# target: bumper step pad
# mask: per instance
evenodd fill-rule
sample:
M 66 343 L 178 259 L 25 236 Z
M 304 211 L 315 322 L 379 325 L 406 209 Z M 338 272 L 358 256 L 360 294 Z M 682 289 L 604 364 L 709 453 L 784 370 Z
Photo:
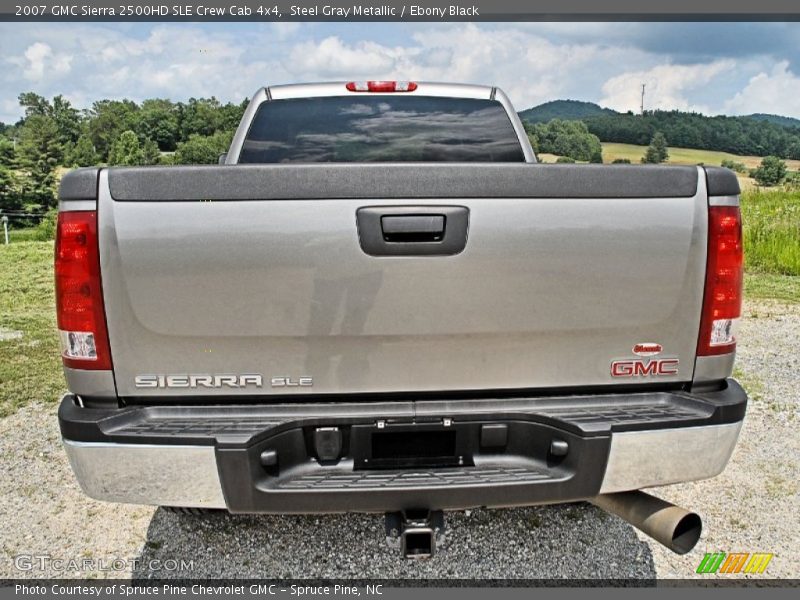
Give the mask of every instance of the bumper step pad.
M 400 488 L 416 486 L 433 487 L 459 485 L 487 485 L 504 483 L 545 481 L 556 477 L 544 469 L 485 465 L 477 467 L 466 467 L 458 469 L 438 469 L 426 471 L 368 472 L 355 472 L 337 471 L 321 474 L 317 473 L 294 476 L 277 482 L 277 487 L 285 489 L 327 489 Z
M 377 419 L 424 422 L 446 417 L 464 419 L 500 419 L 519 418 L 556 426 L 583 435 L 736 422 L 744 418 L 746 395 L 733 380 L 728 380 L 727 387 L 718 391 L 696 394 L 682 391 L 524 398 L 503 398 L 377 402 L 338 402 L 261 405 L 138 405 L 109 409 L 80 409 L 66 396 L 60 411 L 62 434 L 66 439 L 126 443 L 149 443 L 247 446 L 269 431 L 298 425 L 366 423 Z

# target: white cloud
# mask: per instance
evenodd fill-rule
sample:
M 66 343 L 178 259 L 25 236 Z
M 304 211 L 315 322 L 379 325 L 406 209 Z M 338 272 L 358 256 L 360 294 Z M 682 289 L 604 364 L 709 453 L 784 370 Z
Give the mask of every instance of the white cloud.
M 0 24 L 0 121 L 13 122 L 22 112 L 14 104 L 19 93 L 31 90 L 48 97 L 62 93 L 83 109 L 99 98 L 127 98 L 138 101 L 150 97 L 167 97 L 175 100 L 214 95 L 223 100 L 241 101 L 263 85 L 314 81 L 383 78 L 491 84 L 503 88 L 520 110 L 558 97 L 591 100 L 622 110 L 638 110 L 640 83 L 647 83 L 646 107 L 709 110 L 763 111 L 796 113 L 797 81 L 786 66 L 772 70 L 763 67 L 764 56 L 749 63 L 743 58 L 688 65 L 678 64 L 670 53 L 647 51 L 629 41 L 624 32 L 647 24 L 549 23 L 519 24 L 434 23 L 393 25 L 294 23 L 204 25 L 155 23 L 131 25 L 70 23 L 62 24 Z
M 277 21 L 269 23 L 269 28 L 272 34 L 276 36 L 281 41 L 289 39 L 296 35 L 301 29 L 301 23 L 295 22 L 288 22 Z
M 763 71 L 752 77 L 744 88 L 725 103 L 725 111 L 734 114 L 770 113 L 800 118 L 800 78 L 789 70 L 789 61 L 779 61 L 769 73 Z
M 279 66 L 276 60 L 270 63 L 261 58 L 275 54 L 268 41 L 259 39 L 253 34 L 243 39 L 227 33 L 210 33 L 193 26 L 153 25 L 145 37 L 136 37 L 104 27 L 89 27 L 88 34 L 57 38 L 52 42 L 55 48 L 56 41 L 74 55 L 72 62 L 74 69 L 80 71 L 80 77 L 74 80 L 81 90 L 71 92 L 60 85 L 53 85 L 55 93 L 67 93 L 74 97 L 85 95 L 89 102 L 101 98 L 128 98 L 139 100 L 148 97 L 170 97 L 180 101 L 192 96 L 215 96 L 238 101 L 252 94 L 258 86 L 267 83 L 265 73 L 274 72 Z M 49 75 L 40 81 L 46 86 L 49 82 Z
M 621 111 L 638 111 L 641 103 L 641 85 L 645 83 L 645 109 L 669 109 L 692 110 L 706 113 L 711 112 L 708 107 L 694 104 L 688 97 L 691 92 L 707 86 L 718 76 L 732 70 L 737 65 L 731 60 L 720 60 L 709 63 L 690 65 L 661 64 L 646 70 L 622 73 L 611 78 L 602 86 L 603 95 L 599 104 Z
M 46 80 L 57 80 L 70 73 L 72 66 L 73 56 L 63 52 L 55 52 L 49 43 L 37 41 L 26 47 L 22 54 L 12 55 L 6 58 L 6 62 L 17 67 L 19 73 L 23 79 L 34 84 L 40 83 Z
M 581 80 L 581 71 L 594 62 L 612 64 L 624 58 L 634 63 L 642 58 L 639 52 L 627 48 L 586 44 L 557 44 L 538 34 L 514 27 L 500 27 L 492 29 L 471 24 L 443 27 L 434 26 L 413 35 L 406 46 L 390 46 L 372 41 L 347 43 L 337 36 L 329 36 L 319 40 L 308 40 L 293 46 L 283 67 L 299 81 L 359 78 L 428 80 L 500 85 L 521 109 L 536 103 L 554 99 Z
M 409 51 L 402 48 L 390 48 L 374 42 L 362 42 L 352 45 L 344 44 L 339 37 L 331 36 L 318 41 L 303 42 L 293 47 L 285 64 L 295 70 L 300 75 L 311 75 L 324 78 L 374 77 L 378 74 L 394 71 L 398 64 Z
M 23 74 L 27 80 L 37 81 L 43 78 L 45 67 L 45 61 L 52 56 L 52 49 L 48 44 L 37 42 L 28 47 L 24 54 L 27 64 Z

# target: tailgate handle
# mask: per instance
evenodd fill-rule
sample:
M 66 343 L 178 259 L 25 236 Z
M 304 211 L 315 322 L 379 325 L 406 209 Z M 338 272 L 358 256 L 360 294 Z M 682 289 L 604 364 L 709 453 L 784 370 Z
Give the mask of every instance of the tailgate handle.
M 445 215 L 392 215 L 381 217 L 381 225 L 384 241 L 389 242 L 406 243 L 437 242 L 442 240 L 445 232 Z
M 360 246 L 365 253 L 372 256 L 448 256 L 460 253 L 466 247 L 469 216 L 468 208 L 461 206 L 427 206 L 372 206 L 359 208 L 356 212 L 356 222 Z

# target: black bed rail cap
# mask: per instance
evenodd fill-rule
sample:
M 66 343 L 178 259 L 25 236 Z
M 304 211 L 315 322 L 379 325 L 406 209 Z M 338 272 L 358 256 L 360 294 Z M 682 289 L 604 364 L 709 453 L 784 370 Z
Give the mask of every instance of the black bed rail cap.
M 119 201 L 283 200 L 404 198 L 409 199 L 438 198 L 648 198 L 693 197 L 697 192 L 698 170 L 693 166 L 506 164 L 468 163 L 344 163 L 340 164 L 249 165 L 165 167 L 126 167 L 109 169 L 109 182 L 112 199 Z
M 739 181 L 736 175 L 732 170 L 721 167 L 704 167 L 706 172 L 708 193 L 709 196 L 724 196 L 739 195 L 741 192 Z
M 62 201 L 77 200 L 96 200 L 98 192 L 98 180 L 100 168 L 96 167 L 88 167 L 86 168 L 81 168 L 70 171 L 62 177 L 59 188 L 58 199 Z

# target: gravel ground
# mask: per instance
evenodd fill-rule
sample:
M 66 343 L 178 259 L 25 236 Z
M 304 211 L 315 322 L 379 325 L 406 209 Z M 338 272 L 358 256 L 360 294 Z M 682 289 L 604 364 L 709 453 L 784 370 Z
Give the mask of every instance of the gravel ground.
M 674 555 L 620 520 L 586 504 L 448 514 L 447 543 L 431 561 L 407 562 L 385 546 L 382 517 L 363 515 L 309 517 L 233 516 L 222 513 L 199 516 L 176 515 L 159 509 L 106 504 L 87 499 L 77 487 L 60 444 L 54 406 L 33 404 L 0 421 L 0 454 L 4 468 L 0 480 L 0 577 L 90 576 L 161 577 L 169 576 L 230 577 L 530 578 L 545 577 L 596 578 L 690 578 L 705 551 L 774 552 L 767 573 L 773 577 L 800 578 L 800 564 L 795 553 L 800 534 L 800 506 L 798 488 L 800 477 L 800 437 L 797 432 L 800 398 L 798 344 L 800 337 L 800 306 L 761 302 L 748 306 L 740 337 L 739 376 L 753 397 L 736 452 L 726 471 L 714 480 L 659 489 L 656 494 L 702 513 L 706 527 L 697 549 L 682 558 Z M 50 566 L 19 572 L 13 558 L 21 554 L 110 561 L 119 557 L 130 562 L 119 570 L 86 569 L 63 573 Z M 169 560 L 194 561 L 191 570 L 166 572 L 157 566 Z
M 88 576 L 95 573 L 70 572 L 62 574 L 50 568 L 21 571 L 15 569 L 13 557 L 24 555 L 50 555 L 59 559 L 110 558 L 132 558 L 138 556 L 146 539 L 147 527 L 154 512 L 151 507 L 109 504 L 88 499 L 80 490 L 72 474 L 60 440 L 55 405 L 31 404 L 13 415 L 0 420 L 0 460 L 2 467 L 0 478 L 0 578 L 27 577 Z
M 607 578 L 611 577 L 654 578 L 655 572 L 649 546 L 639 540 L 631 527 L 585 503 L 566 507 L 535 508 L 448 514 L 446 543 L 432 560 L 406 561 L 386 545 L 383 517 L 371 515 L 334 515 L 315 517 L 247 516 L 218 515 L 199 517 L 184 517 L 158 509 L 150 526 L 142 563 L 149 563 L 152 558 L 181 556 L 196 557 L 194 568 L 206 577 L 245 577 L 255 575 L 292 578 L 545 578 L 552 577 Z M 192 571 L 175 571 L 170 576 L 189 576 Z M 138 570 L 136 577 L 160 576 Z
M 800 306 L 762 301 L 746 305 L 740 331 L 735 374 L 750 395 L 747 415 L 731 462 L 720 476 L 710 480 L 661 488 L 655 492 L 665 499 L 699 512 L 704 519 L 704 533 L 694 551 L 681 558 L 657 544 L 651 544 L 659 577 L 691 577 L 704 552 L 771 552 L 775 555 L 766 571 L 771 577 L 800 579 L 798 547 L 800 540 L 800 427 Z

